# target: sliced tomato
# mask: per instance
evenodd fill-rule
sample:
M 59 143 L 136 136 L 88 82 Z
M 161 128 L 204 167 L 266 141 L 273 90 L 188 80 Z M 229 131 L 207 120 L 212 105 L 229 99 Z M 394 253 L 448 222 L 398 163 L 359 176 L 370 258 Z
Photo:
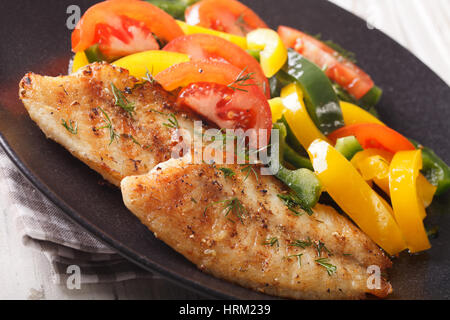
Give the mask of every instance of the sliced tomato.
M 267 28 L 267 26 L 263 20 L 252 10 L 238 1 L 234 0 L 203 0 L 189 7 L 185 12 L 185 19 L 188 25 L 196 25 L 216 30 L 241 36 L 245 36 L 249 32 L 258 28 Z
M 183 53 L 189 55 L 192 60 L 200 60 L 209 59 L 227 62 L 237 67 L 242 70 L 246 68 L 246 72 L 254 74 L 252 76 L 256 83 L 261 86 L 266 95 L 266 99 L 270 99 L 270 90 L 268 81 L 264 74 L 260 64 L 248 53 L 238 46 L 224 39 L 213 35 L 201 34 L 193 34 L 176 38 L 166 45 L 163 50 Z
M 399 151 L 415 150 L 414 145 L 409 140 L 399 133 L 392 129 L 384 125 L 373 123 L 363 123 L 343 127 L 335 131 L 328 136 L 329 139 L 335 143 L 338 138 L 351 136 L 355 136 L 363 148 L 366 149 L 372 148 L 385 150 L 394 154 Z
M 361 69 L 343 57 L 333 49 L 322 42 L 298 30 L 284 26 L 280 26 L 278 32 L 286 46 L 294 49 L 305 57 L 313 62 L 323 69 L 329 78 L 337 83 L 341 86 L 357 99 L 361 99 L 365 95 L 374 87 L 374 83 L 370 76 Z
M 151 4 L 143 1 L 133 0 L 112 0 L 99 3 L 89 8 L 79 22 L 72 34 L 72 50 L 75 52 L 83 51 L 95 44 L 99 44 L 101 52 L 111 56 L 121 56 L 148 50 L 159 49 L 159 45 L 154 36 L 155 35 L 161 40 L 168 42 L 179 36 L 183 35 L 183 32 L 174 19 L 162 10 Z
M 199 60 L 195 61 L 191 61 L 175 65 L 161 72 L 155 76 L 155 80 L 159 82 L 167 91 L 172 91 L 178 88 L 187 86 L 192 83 L 199 82 L 212 82 L 227 85 L 229 85 L 236 81 L 242 74 L 242 70 L 228 63 L 224 62 L 209 60 Z M 244 84 L 255 84 L 251 80 Z M 260 90 L 256 85 L 253 86 Z
M 178 100 L 179 105 L 191 109 L 222 128 L 231 129 L 265 129 L 267 134 L 267 141 L 269 141 L 272 120 L 270 107 L 265 96 L 259 86 L 255 84 L 253 80 L 235 81 L 246 77 L 242 70 L 225 62 L 206 60 L 183 63 L 173 66 L 156 75 L 155 79 L 167 90 L 171 91 L 180 87 L 185 88 L 179 93 Z M 260 135 L 259 130 L 255 130 L 253 134 Z

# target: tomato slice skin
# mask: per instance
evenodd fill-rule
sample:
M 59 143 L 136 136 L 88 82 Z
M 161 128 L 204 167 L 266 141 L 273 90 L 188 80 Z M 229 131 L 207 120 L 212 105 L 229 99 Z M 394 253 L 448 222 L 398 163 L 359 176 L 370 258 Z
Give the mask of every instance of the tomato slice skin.
M 201 34 L 193 34 L 176 38 L 166 45 L 163 50 L 183 53 L 189 55 L 192 60 L 196 60 L 209 59 L 227 62 L 243 70 L 245 68 L 246 72 L 253 73 L 253 77 L 255 81 L 265 92 L 267 99 L 270 99 L 270 92 L 268 80 L 267 80 L 259 63 L 248 53 L 238 46 L 224 39 L 213 35 Z
M 72 50 L 75 52 L 83 51 L 92 45 L 96 44 L 95 42 L 97 34 L 96 26 L 100 24 L 111 26 L 119 26 L 121 23 L 121 15 L 136 21 L 142 22 L 145 27 L 162 39 L 166 41 L 170 41 L 175 38 L 184 34 L 174 19 L 167 13 L 155 6 L 145 1 L 131 0 L 111 0 L 98 3 L 88 9 L 79 22 L 72 34 Z
M 198 60 L 177 64 L 161 72 L 155 76 L 155 80 L 159 82 L 167 91 L 172 91 L 180 87 L 185 87 L 191 83 L 200 82 L 212 82 L 227 85 L 232 84 L 239 76 L 242 72 L 242 70 L 228 63 L 211 60 Z M 254 87 L 260 88 L 255 85 Z
M 333 49 L 317 39 L 298 30 L 284 26 L 279 26 L 278 33 L 287 47 L 293 48 L 308 59 L 312 61 L 322 69 L 326 68 L 325 72 L 329 78 L 337 83 L 341 86 L 357 99 L 361 99 L 368 91 L 374 87 L 374 83 L 370 76 L 354 64 L 343 58 Z
M 222 128 L 233 129 L 267 129 L 267 144 L 270 137 L 272 125 L 272 118 L 270 106 L 261 88 L 251 79 L 236 83 L 237 78 L 244 78 L 242 69 L 225 62 L 210 60 L 198 60 L 177 64 L 157 74 L 155 78 L 166 90 L 171 91 L 181 87 L 185 88 L 179 93 L 178 100 L 179 105 L 187 107 L 202 115 Z M 259 132 L 254 133 L 259 136 Z
M 328 136 L 329 139 L 335 143 L 338 138 L 351 136 L 355 136 L 363 148 L 366 149 L 372 148 L 385 150 L 394 154 L 400 151 L 415 150 L 414 145 L 405 137 L 391 128 L 380 124 L 372 123 L 363 123 L 343 127 L 335 131 Z
M 245 36 L 249 32 L 258 28 L 267 28 L 266 23 L 252 10 L 238 1 L 234 0 L 203 0 L 187 8 L 185 12 L 185 19 L 188 25 L 196 25 L 216 30 L 241 36 Z

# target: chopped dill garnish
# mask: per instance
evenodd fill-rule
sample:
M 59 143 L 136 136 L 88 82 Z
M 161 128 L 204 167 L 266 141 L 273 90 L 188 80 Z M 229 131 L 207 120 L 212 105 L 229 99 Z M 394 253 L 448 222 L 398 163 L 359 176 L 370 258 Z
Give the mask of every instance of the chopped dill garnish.
M 228 200 L 224 200 L 212 203 L 207 206 L 204 211 L 205 216 L 208 209 L 208 208 L 214 205 L 218 204 L 222 204 L 225 211 L 225 217 L 228 217 L 229 214 L 232 213 L 243 223 L 243 219 L 242 221 L 243 216 L 247 213 L 246 209 L 245 209 L 239 199 L 235 198 L 233 198 Z M 234 222 L 233 220 L 229 219 L 230 221 Z
M 70 119 L 68 123 L 65 121 L 67 120 L 61 119 L 61 122 L 62 126 L 66 128 L 66 130 L 70 132 L 71 134 L 76 135 L 78 131 L 78 125 L 76 121 L 71 120 Z
M 306 208 L 301 204 L 301 200 L 295 194 L 291 193 L 292 194 L 279 194 L 277 195 L 284 203 L 287 207 L 294 215 L 299 216 L 303 215 L 303 212 L 299 211 L 298 212 L 298 208 L 302 209 L 308 213 L 308 215 L 312 215 L 313 213 L 312 209 L 310 208 Z
M 300 240 L 296 240 L 290 244 L 288 245 L 290 246 L 301 247 L 299 248 L 306 249 L 304 248 L 309 247 L 313 244 L 309 236 L 307 240 L 308 241 Z
M 141 146 L 141 144 L 135 139 L 133 135 L 129 134 L 122 134 L 122 137 L 126 138 L 131 139 L 133 143 L 139 146 Z
M 333 275 L 336 272 L 337 268 L 336 266 L 329 263 L 329 259 L 327 258 L 322 258 L 315 260 L 316 263 L 325 268 L 329 276 Z
M 151 112 L 153 112 L 157 113 L 161 115 L 164 115 L 170 117 L 166 120 L 169 122 L 162 124 L 166 127 L 175 129 L 179 129 L 179 123 L 177 119 L 175 114 L 173 113 L 168 114 L 157 110 L 155 109 L 150 109 Z
M 273 247 L 275 244 L 278 248 L 279 246 L 279 242 L 278 238 L 274 237 L 273 237 L 271 238 L 270 238 L 266 240 L 261 244 L 265 245 L 269 245 Z
M 146 74 L 144 78 L 142 79 L 145 81 L 149 82 L 150 84 L 154 84 L 156 80 L 154 78 L 152 74 L 153 74 L 153 64 L 152 66 L 152 72 L 150 72 L 146 67 Z
M 288 256 L 288 258 L 295 257 L 297 257 L 298 261 L 299 267 L 301 267 L 301 257 L 304 255 L 302 254 L 294 254 L 296 255 L 292 255 Z
M 246 173 L 246 178 L 245 176 L 244 181 L 246 181 L 252 172 L 254 174 L 256 179 L 257 183 L 259 183 L 259 178 L 258 174 L 254 168 L 255 167 L 251 164 L 243 164 L 245 165 L 241 165 L 241 171 L 242 173 Z
M 322 36 L 319 32 L 319 34 L 312 36 L 314 37 L 322 42 L 334 50 L 342 57 L 353 63 L 357 63 L 356 57 L 355 53 L 351 52 L 352 51 L 347 50 L 338 44 L 334 42 L 331 40 L 322 40 Z
M 248 33 L 247 24 L 244 19 L 244 13 L 241 13 L 237 19 L 236 18 L 235 25 L 239 27 L 243 34 L 247 34 Z
M 218 169 L 223 172 L 225 178 L 230 178 L 234 176 L 235 176 L 235 172 L 231 169 L 224 167 Z
M 104 129 L 108 129 L 110 133 L 110 145 L 112 144 L 115 139 L 119 137 L 119 136 L 115 131 L 112 124 L 111 120 L 107 113 L 100 107 L 98 107 L 104 115 L 103 120 L 105 124 L 103 127 L 98 128 L 98 130 Z
M 248 69 L 247 68 L 246 66 L 239 74 L 236 79 L 232 83 L 227 86 L 235 91 L 239 91 L 248 92 L 248 91 L 239 87 L 246 87 L 256 85 L 254 82 L 250 83 L 246 83 L 247 81 L 254 80 L 254 76 L 253 78 L 254 73 L 246 73 L 244 72 Z
M 179 124 L 177 119 L 175 115 L 176 114 L 170 113 L 172 114 L 169 114 L 168 122 L 167 123 L 163 123 L 163 125 L 169 128 L 175 129 L 179 129 Z
M 319 257 L 321 257 L 322 251 L 324 251 L 328 253 L 330 255 L 332 254 L 330 250 L 327 248 L 323 242 L 319 240 L 316 244 L 316 242 L 314 242 L 314 246 L 317 252 Z
M 196 198 L 191 197 L 191 201 L 196 204 L 199 203 L 194 199 Z
M 131 116 L 133 115 L 135 107 L 134 104 L 129 102 L 124 95 L 114 84 L 115 83 L 111 83 L 111 87 L 115 100 L 115 105 L 120 107 L 123 109 Z

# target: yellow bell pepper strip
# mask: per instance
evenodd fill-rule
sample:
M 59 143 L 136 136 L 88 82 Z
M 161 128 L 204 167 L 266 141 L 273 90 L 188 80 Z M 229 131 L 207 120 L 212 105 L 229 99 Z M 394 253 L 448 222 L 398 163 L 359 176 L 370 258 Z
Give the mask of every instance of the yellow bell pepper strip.
M 302 146 L 307 149 L 314 140 L 319 139 L 326 141 L 329 141 L 316 126 L 310 117 L 303 100 L 303 92 L 297 84 L 293 83 L 288 85 L 281 90 L 281 97 L 283 104 L 285 107 L 284 115 L 291 129 Z
M 281 98 L 277 97 L 272 99 L 268 101 L 271 108 L 272 115 L 272 119 L 274 124 L 274 128 L 279 126 L 283 127 L 283 131 L 286 131 L 286 137 L 282 137 L 283 139 L 283 150 L 284 148 L 283 156 L 286 161 L 296 169 L 305 168 L 312 170 L 312 166 L 309 158 L 305 157 L 301 155 L 293 148 L 287 143 L 287 127 L 282 120 L 285 109 Z
M 272 122 L 275 123 L 282 118 L 285 108 L 283 104 L 282 100 L 280 97 L 276 97 L 278 98 L 275 98 L 268 100 L 269 105 L 271 109 L 272 115 Z
M 72 66 L 72 73 L 74 73 L 80 69 L 81 68 L 89 64 L 89 62 L 84 51 L 81 51 L 76 53 L 73 59 Z
M 138 79 L 143 79 L 146 75 L 148 71 L 153 76 L 170 67 L 176 64 L 187 62 L 190 60 L 189 56 L 184 54 L 174 52 L 151 50 L 130 55 L 113 62 L 114 65 L 128 70 L 130 74 Z
M 378 155 L 367 157 L 367 158 L 359 162 L 358 168 L 361 173 L 362 177 L 367 181 L 372 181 L 379 187 L 388 195 L 390 194 L 389 185 L 389 162 L 382 157 Z
M 402 232 L 408 248 L 411 253 L 415 253 L 429 249 L 430 245 L 422 219 L 425 209 L 422 202 L 418 195 L 417 188 L 417 178 L 422 167 L 422 157 L 420 149 L 412 151 L 401 151 L 395 154 L 390 166 L 390 185 L 391 201 L 393 206 L 395 218 Z
M 426 177 L 421 174 L 420 173 L 417 179 L 417 188 L 419 196 L 422 200 L 425 208 L 429 207 L 431 204 L 435 195 L 437 190 L 437 186 L 435 186 L 429 182 L 426 178 Z
M 370 113 L 358 106 L 354 104 L 344 101 L 340 101 L 340 105 L 343 115 L 345 124 L 348 125 L 363 123 L 375 123 L 383 125 L 385 124 L 383 123 Z
M 324 188 L 334 200 L 343 210 L 361 229 L 365 233 L 376 243 L 391 255 L 395 255 L 405 249 L 406 245 L 399 227 L 393 217 L 392 209 L 364 180 L 358 172 L 346 158 L 325 141 L 321 140 L 316 140 L 311 145 L 308 150 L 316 173 Z
M 227 40 L 239 46 L 246 51 L 247 47 L 247 41 L 245 37 L 243 37 L 214 30 L 202 27 L 189 25 L 182 21 L 176 20 L 178 21 L 176 21 L 181 28 L 185 34 L 189 35 L 190 34 L 209 34 L 217 36 Z
M 367 149 L 360 152 L 355 155 L 351 162 L 360 172 L 363 178 L 367 181 L 372 181 L 388 195 L 390 195 L 389 184 L 389 168 L 393 155 L 386 151 L 378 149 Z M 419 194 L 419 198 L 421 199 L 426 209 L 431 203 L 437 188 L 430 183 L 428 181 L 422 174 L 419 174 L 417 181 L 417 189 Z M 423 218 L 425 218 L 424 214 Z
M 273 76 L 283 67 L 286 62 L 288 57 L 286 48 L 277 32 L 270 29 L 260 28 L 262 29 L 257 29 L 247 34 L 247 45 L 249 50 L 260 50 L 260 61 L 264 74 L 269 78 Z

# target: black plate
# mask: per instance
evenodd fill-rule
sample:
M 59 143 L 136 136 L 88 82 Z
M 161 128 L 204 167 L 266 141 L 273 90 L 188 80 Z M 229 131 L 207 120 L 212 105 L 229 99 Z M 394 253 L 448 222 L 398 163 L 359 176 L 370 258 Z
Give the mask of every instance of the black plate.
M 70 56 L 70 33 L 66 26 L 66 10 L 73 0 L 46 1 L 22 0 L 20 1 L 2 1 L 0 37 L 2 44 L 0 55 L 0 120 L 1 144 L 13 161 L 35 186 L 60 207 L 74 220 L 132 261 L 147 269 L 157 272 L 177 283 L 216 298 L 240 298 L 249 299 L 269 297 L 214 278 L 199 271 L 192 264 L 158 240 L 124 207 L 119 190 L 99 185 L 100 177 L 54 142 L 47 140 L 37 126 L 30 120 L 17 96 L 19 80 L 28 70 L 49 75 L 65 74 Z M 357 54 L 359 64 L 371 74 L 378 85 L 384 89 L 384 96 L 379 107 L 380 115 L 386 123 L 410 137 L 414 138 L 435 149 L 446 161 L 450 163 L 449 130 L 450 106 L 450 88 L 426 66 L 405 49 L 380 32 L 368 29 L 365 22 L 330 3 L 322 0 L 255 0 L 245 2 L 253 8 L 273 27 L 284 24 L 302 29 L 312 34 L 321 33 L 324 39 L 332 39 Z M 432 250 L 417 256 L 403 256 L 395 260 L 391 276 L 394 292 L 391 298 L 412 299 L 450 299 L 450 215 L 450 197 L 446 195 L 434 203 L 427 222 L 432 225 L 439 223 L 441 232 L 438 238 L 432 241 Z M 80 8 L 85 11 L 94 1 L 79 1 Z

